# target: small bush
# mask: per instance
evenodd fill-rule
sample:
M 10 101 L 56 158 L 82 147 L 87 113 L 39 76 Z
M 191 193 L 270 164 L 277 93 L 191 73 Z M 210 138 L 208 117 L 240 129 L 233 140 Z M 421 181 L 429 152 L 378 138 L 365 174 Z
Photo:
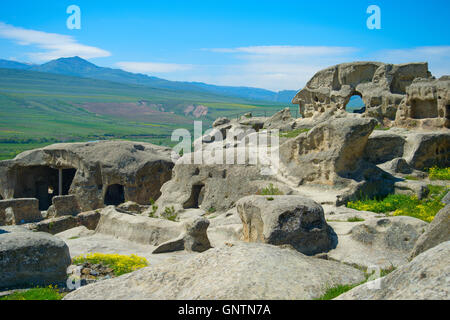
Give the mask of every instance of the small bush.
M 0 300 L 61 300 L 62 296 L 59 292 L 58 287 L 50 285 L 49 287 L 41 288 L 39 287 L 23 291 L 16 292 L 6 296 L 0 298 Z
M 267 199 L 268 201 L 272 201 L 275 199 L 272 197 L 268 197 Z
M 433 167 L 429 169 L 429 179 L 432 180 L 450 180 L 450 167 L 443 168 Z
M 148 266 L 148 261 L 144 258 L 133 254 L 129 256 L 125 255 L 112 254 L 92 253 L 75 257 L 72 260 L 72 264 L 79 265 L 88 262 L 94 264 L 101 264 L 110 268 L 114 270 L 114 274 L 117 276 L 137 270 L 144 267 Z
M 262 189 L 257 192 L 257 195 L 283 195 L 283 192 L 282 192 L 271 183 L 268 186 Z
M 354 216 L 356 217 L 351 217 L 347 219 L 347 222 L 360 222 L 365 221 L 365 220 L 361 218 Z
M 172 207 L 166 207 L 164 210 L 164 214 L 163 212 L 162 217 L 168 220 L 173 221 L 177 221 L 177 216 L 178 218 L 177 212 L 176 214 L 174 206 L 170 206 Z
M 292 131 L 286 132 L 280 132 L 279 135 L 280 137 L 285 138 L 292 138 L 296 137 L 300 134 L 306 132 L 307 132 L 311 129 L 301 128 L 303 129 L 296 129 Z
M 159 206 L 155 205 L 155 201 L 151 198 L 150 199 L 150 203 L 152 207 L 152 211 L 149 213 L 149 217 L 153 218 L 153 216 L 154 218 L 158 209 L 158 207 Z
M 216 209 L 214 207 L 210 207 L 208 210 L 208 213 L 211 214 L 216 212 Z

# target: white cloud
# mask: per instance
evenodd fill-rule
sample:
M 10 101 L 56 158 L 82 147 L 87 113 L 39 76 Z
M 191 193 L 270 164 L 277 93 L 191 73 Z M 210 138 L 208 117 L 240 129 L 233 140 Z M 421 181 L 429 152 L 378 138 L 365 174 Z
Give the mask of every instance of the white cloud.
M 242 63 L 222 67 L 224 68 L 220 74 L 216 73 L 217 75 L 216 79 L 212 79 L 213 83 L 223 85 L 245 86 L 258 87 L 276 91 L 288 89 L 295 90 L 301 89 L 312 76 L 318 71 L 331 65 L 354 60 L 354 54 L 359 49 L 352 47 L 314 46 L 275 46 L 253 46 L 233 48 L 224 48 L 202 49 L 215 53 L 231 54 Z
M 221 48 L 203 49 L 208 51 L 220 53 L 242 53 L 258 55 L 262 55 L 293 56 L 313 56 L 320 55 L 320 56 L 327 55 L 338 55 L 350 53 L 355 51 L 358 49 L 351 47 L 344 47 L 322 46 L 275 46 L 255 46 L 232 48 Z
M 193 65 L 181 64 L 168 63 L 146 62 L 119 62 L 115 64 L 122 69 L 130 72 L 139 73 L 169 73 L 189 70 L 193 68 Z
M 79 43 L 71 36 L 53 33 L 50 33 L 17 27 L 0 22 L 0 37 L 12 40 L 20 45 L 27 46 L 35 46 L 46 51 L 42 52 L 27 53 L 31 60 L 36 61 L 46 61 L 63 57 L 79 56 L 85 59 L 103 57 L 107 57 L 111 55 L 111 53 L 105 50 L 95 47 L 84 45 Z
M 450 74 L 450 46 L 423 46 L 419 47 L 404 49 L 389 49 L 380 51 L 375 54 L 375 58 L 384 62 L 393 63 L 422 62 L 429 62 L 429 68 L 433 75 L 437 77 Z

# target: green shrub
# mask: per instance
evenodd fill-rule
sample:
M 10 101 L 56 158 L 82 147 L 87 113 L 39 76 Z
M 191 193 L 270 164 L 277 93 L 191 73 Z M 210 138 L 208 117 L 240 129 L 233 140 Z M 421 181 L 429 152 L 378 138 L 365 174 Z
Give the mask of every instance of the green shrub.
M 141 268 L 148 266 L 148 261 L 144 258 L 133 254 L 129 256 L 125 255 L 112 254 L 92 253 L 88 253 L 90 254 L 77 256 L 72 259 L 72 264 L 79 265 L 88 262 L 94 264 L 101 264 L 110 268 L 114 270 L 114 274 L 117 276 L 134 271 Z
M 0 296 L 0 300 L 61 300 L 62 296 L 56 286 L 51 286 L 43 288 L 38 287 L 24 291 L 20 291 L 1 297 Z
M 429 194 L 426 199 L 420 200 L 415 196 L 401 195 L 398 194 L 394 195 L 389 195 L 385 198 L 381 200 L 370 199 L 366 200 L 360 200 L 347 203 L 347 207 L 362 211 L 370 211 L 378 213 L 389 213 L 393 216 L 410 216 L 429 222 L 433 220 L 438 211 L 442 209 L 444 205 L 441 201 L 450 188 L 442 186 L 429 185 Z
M 158 209 L 158 207 L 159 206 L 155 205 L 155 201 L 151 198 L 150 199 L 150 203 L 152 207 L 152 211 L 149 213 L 149 217 L 153 218 L 153 216 L 154 218 Z
M 257 192 L 257 195 L 283 195 L 283 192 L 282 192 L 271 183 L 268 186 L 262 189 Z
M 173 221 L 177 221 L 177 217 L 178 217 L 177 213 L 175 211 L 174 206 L 170 206 L 172 207 L 166 207 L 164 210 L 164 214 L 163 212 L 162 217 L 168 220 Z
M 267 199 L 268 201 L 272 201 L 275 199 L 272 197 L 268 197 Z
M 216 209 L 214 207 L 210 207 L 208 210 L 208 213 L 211 214 L 216 212 Z
M 450 180 L 450 167 L 443 168 L 433 167 L 429 169 L 429 179 L 432 180 Z
M 354 216 L 356 217 L 351 217 L 347 219 L 347 222 L 360 222 L 365 221 L 365 220 L 361 218 Z
M 324 294 L 320 297 L 314 300 L 331 300 L 348 291 L 365 282 L 364 280 L 364 282 L 352 285 L 340 285 L 333 287 L 328 288 Z
M 292 138 L 296 137 L 300 134 L 306 132 L 307 132 L 311 129 L 301 128 L 303 129 L 296 129 L 292 131 L 286 132 L 280 132 L 279 135 L 280 137 L 285 138 Z

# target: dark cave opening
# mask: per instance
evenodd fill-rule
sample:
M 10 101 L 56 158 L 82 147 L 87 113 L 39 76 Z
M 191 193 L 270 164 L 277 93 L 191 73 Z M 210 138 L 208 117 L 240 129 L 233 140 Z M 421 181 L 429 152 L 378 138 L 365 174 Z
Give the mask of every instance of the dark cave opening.
M 117 206 L 125 202 L 124 186 L 119 184 L 108 185 L 106 192 L 104 200 L 104 204 L 108 206 L 111 205 Z
M 199 208 L 203 200 L 204 192 L 204 184 L 196 184 L 194 185 L 193 185 L 191 190 L 191 194 L 188 200 L 184 203 L 183 208 L 187 209 L 188 208 Z

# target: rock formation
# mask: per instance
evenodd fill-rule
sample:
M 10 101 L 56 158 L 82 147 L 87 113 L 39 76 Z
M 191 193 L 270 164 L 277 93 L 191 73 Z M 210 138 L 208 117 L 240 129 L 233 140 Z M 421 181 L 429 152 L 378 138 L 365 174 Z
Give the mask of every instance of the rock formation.
M 146 143 L 137 143 L 125 141 L 100 141 L 84 143 L 58 144 L 22 153 L 13 160 L 0 161 L 0 193 L 4 199 L 21 198 L 29 197 L 38 199 L 40 210 L 47 210 L 51 203 L 54 195 L 75 195 L 79 201 L 81 211 L 86 211 L 112 204 L 116 205 L 129 200 L 142 204 L 148 204 L 152 197 L 155 201 L 160 195 L 160 188 L 163 183 L 170 179 L 173 165 L 170 155 L 170 149 Z
M 303 89 L 297 93 L 291 103 L 299 104 L 300 115 L 304 118 L 316 118 L 331 110 L 344 110 L 351 97 L 357 95 L 361 97 L 365 105 L 363 115 L 376 118 L 381 122 L 390 125 L 394 122 L 399 126 L 441 128 L 449 128 L 449 96 L 450 82 L 447 76 L 437 80 L 431 77 L 427 63 L 412 63 L 396 65 L 373 62 L 355 62 L 339 64 L 317 72 Z

